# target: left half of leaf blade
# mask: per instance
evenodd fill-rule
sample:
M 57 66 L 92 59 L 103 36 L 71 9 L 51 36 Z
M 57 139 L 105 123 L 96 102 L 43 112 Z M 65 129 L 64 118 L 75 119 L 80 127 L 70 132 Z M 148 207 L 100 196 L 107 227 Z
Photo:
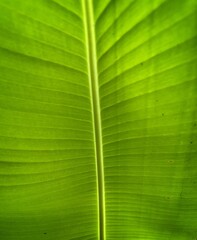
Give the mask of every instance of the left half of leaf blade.
M 73 1 L 52 1 L 38 0 L 34 1 L 12 0 L 2 0 L 0 6 L 0 151 L 0 238 L 4 240 L 24 240 L 56 239 L 60 240 L 71 239 L 97 239 L 97 197 L 91 111 L 86 61 L 83 24 L 81 11 L 81 6 Z

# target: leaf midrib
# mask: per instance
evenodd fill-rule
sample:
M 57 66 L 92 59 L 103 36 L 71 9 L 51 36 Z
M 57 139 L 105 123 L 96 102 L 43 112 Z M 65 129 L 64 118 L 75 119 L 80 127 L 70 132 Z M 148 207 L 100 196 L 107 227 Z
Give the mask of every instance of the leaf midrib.
M 105 200 L 104 177 L 103 153 L 102 131 L 101 116 L 100 102 L 99 91 L 98 76 L 97 63 L 96 44 L 94 24 L 93 8 L 92 4 L 92 0 L 82 0 L 82 3 L 84 15 L 84 25 L 86 36 L 85 35 L 86 41 L 87 58 L 88 68 L 89 82 L 90 90 L 90 94 L 92 110 L 93 128 L 94 136 L 96 167 L 97 176 L 98 202 L 98 221 L 99 225 L 98 229 L 99 239 L 101 240 L 105 240 Z

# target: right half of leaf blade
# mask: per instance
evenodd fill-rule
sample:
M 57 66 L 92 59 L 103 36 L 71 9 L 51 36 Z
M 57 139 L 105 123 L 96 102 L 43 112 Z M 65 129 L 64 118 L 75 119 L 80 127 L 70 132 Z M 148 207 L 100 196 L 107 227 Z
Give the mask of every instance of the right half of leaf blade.
M 196 161 L 197 156 L 196 115 L 197 74 L 196 69 L 196 6 L 195 1 L 120 1 L 94 1 L 97 44 L 98 65 L 103 131 L 104 157 L 106 212 L 106 238 L 110 240 L 119 239 L 123 240 L 138 239 L 184 240 L 195 239 L 197 230 L 197 208 L 196 179 L 197 170 Z

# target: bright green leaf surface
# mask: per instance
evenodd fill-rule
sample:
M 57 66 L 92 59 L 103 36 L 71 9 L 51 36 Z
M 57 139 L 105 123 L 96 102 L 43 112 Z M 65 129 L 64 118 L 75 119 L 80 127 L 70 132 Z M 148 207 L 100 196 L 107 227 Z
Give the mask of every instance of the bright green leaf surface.
M 197 121 L 196 117 L 197 109 L 197 27 L 196 0 L 30 0 L 0 0 L 0 240 L 7 240 L 143 240 L 195 240 L 197 236 Z
M 35 1 L 0 1 L 0 47 L 0 69 L 1 77 L 0 86 L 1 90 L 0 101 L 0 135 L 1 147 L 0 160 L 0 240 L 27 240 L 54 239 L 58 240 L 69 239 L 97 239 L 98 231 L 96 176 L 92 119 L 87 71 L 85 39 L 82 8 L 80 4 L 75 4 L 70 1 L 57 2 L 40 0 Z

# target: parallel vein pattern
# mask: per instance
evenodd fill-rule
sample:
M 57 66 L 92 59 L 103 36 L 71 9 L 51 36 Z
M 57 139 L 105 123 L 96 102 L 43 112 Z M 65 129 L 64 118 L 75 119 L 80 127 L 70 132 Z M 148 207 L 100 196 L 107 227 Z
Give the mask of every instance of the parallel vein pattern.
M 197 0 L 71 0 L 0 0 L 0 7 L 0 236 L 1 240 L 129 240 L 133 239 L 146 240 L 192 240 L 197 238 L 197 114 L 197 23 Z
M 102 1 L 95 0 L 94 3 L 99 79 L 103 133 L 105 185 L 106 211 L 106 240 L 112 240 L 119 239 L 124 240 L 139 239 L 188 240 L 197 238 L 197 206 L 196 185 L 197 167 L 196 162 L 197 156 L 196 113 L 197 73 L 196 69 L 197 63 L 196 55 L 197 49 L 196 26 L 196 1 L 143 0 L 131 1 L 108 0 Z
M 56 0 L 52 1 L 44 0 L 29 1 L 17 0 L 2 0 L 0 6 L 0 151 L 0 240 L 38 240 L 45 239 L 56 240 L 75 239 L 94 240 L 98 238 L 96 173 L 94 150 L 94 142 L 92 126 L 92 115 L 86 58 L 86 47 L 81 5 L 76 2 Z

